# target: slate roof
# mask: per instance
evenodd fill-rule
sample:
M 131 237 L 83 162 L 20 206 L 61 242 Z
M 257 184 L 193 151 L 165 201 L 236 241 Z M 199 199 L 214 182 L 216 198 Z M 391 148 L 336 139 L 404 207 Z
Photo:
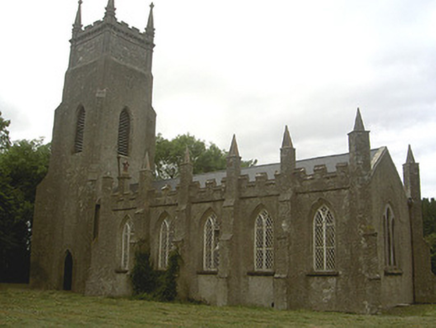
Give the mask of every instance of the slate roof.
M 340 163 L 349 163 L 349 153 L 333 155 L 300 160 L 296 162 L 296 168 L 304 168 L 307 174 L 313 174 L 314 167 L 318 165 L 325 165 L 327 169 L 327 172 L 336 172 L 336 165 Z M 280 163 L 260 165 L 241 169 L 241 175 L 249 175 L 249 181 L 254 181 L 257 174 L 266 173 L 269 181 L 275 178 L 275 173 L 280 173 Z M 192 180 L 195 182 L 199 182 L 201 187 L 205 187 L 206 181 L 215 180 L 217 185 L 221 185 L 221 181 L 226 175 L 226 171 L 217 171 L 208 173 L 195 175 Z M 158 180 L 153 182 L 153 185 L 156 190 L 159 190 L 168 184 L 173 190 L 179 183 L 179 178 L 167 180 Z M 385 147 L 375 149 L 371 150 L 371 156 L 372 168 L 376 163 L 386 149 Z

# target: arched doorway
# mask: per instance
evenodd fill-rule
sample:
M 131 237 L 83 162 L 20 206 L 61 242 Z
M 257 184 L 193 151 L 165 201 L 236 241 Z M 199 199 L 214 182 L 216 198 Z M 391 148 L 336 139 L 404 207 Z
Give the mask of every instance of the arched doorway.
M 72 287 L 73 265 L 73 259 L 71 254 L 68 250 L 67 252 L 64 264 L 64 273 L 63 286 L 63 290 L 71 291 Z

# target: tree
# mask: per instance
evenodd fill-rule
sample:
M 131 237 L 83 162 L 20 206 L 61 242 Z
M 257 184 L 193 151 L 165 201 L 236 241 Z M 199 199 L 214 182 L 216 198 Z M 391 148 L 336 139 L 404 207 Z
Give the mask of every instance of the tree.
M 430 246 L 432 269 L 433 273 L 436 274 L 436 202 L 434 198 L 429 199 L 424 197 L 422 201 L 423 225 L 423 230 L 425 239 Z
M 2 114 L 0 111 L 0 153 L 4 152 L 5 150 L 9 148 L 10 144 L 9 133 L 8 129 L 7 129 L 10 124 L 10 121 L 8 120 L 3 119 Z
M 30 243 L 36 188 L 47 172 L 50 153 L 50 144 L 43 144 L 43 139 L 37 140 L 23 140 L 15 142 L 0 153 L 0 226 L 1 230 L 0 237 L 0 261 L 1 265 L 0 272 L 0 280 L 5 281 L 27 281 L 29 272 Z
M 157 179 L 170 179 L 178 177 L 179 173 L 179 167 L 184 159 L 186 148 L 189 150 L 191 162 L 193 163 L 193 173 L 198 174 L 222 170 L 226 169 L 226 164 L 227 152 L 221 149 L 213 143 L 210 143 L 208 147 L 205 142 L 197 139 L 189 134 L 179 135 L 171 140 L 166 139 L 160 134 L 157 135 L 156 144 L 156 154 L 155 158 L 156 172 Z M 256 160 L 242 161 L 242 167 L 249 167 L 254 165 L 258 162 Z

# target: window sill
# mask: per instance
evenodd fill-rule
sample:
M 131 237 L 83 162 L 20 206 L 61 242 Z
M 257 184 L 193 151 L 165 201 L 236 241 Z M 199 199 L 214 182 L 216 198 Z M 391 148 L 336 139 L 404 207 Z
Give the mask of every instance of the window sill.
M 387 267 L 386 269 L 385 267 L 384 274 L 387 276 L 399 276 L 403 274 L 403 271 L 400 269 L 396 267 Z
M 307 273 L 307 276 L 312 277 L 330 277 L 339 276 L 339 272 L 335 271 L 314 271 Z
M 248 274 L 246 275 L 251 276 L 274 276 L 275 272 L 271 271 L 250 271 L 246 273 Z
M 201 271 L 197 271 L 197 274 L 202 275 L 217 275 L 218 271 L 216 270 L 211 270 L 209 271 L 203 270 Z

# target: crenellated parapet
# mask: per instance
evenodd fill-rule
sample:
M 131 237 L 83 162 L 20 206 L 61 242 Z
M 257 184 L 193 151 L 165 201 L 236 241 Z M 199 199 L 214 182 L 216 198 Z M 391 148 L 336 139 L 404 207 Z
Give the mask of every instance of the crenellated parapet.
M 126 23 L 117 21 L 115 14 L 115 8 L 108 4 L 104 18 L 82 28 L 81 13 L 81 0 L 73 28 L 71 43 L 72 52 L 71 50 L 69 69 L 95 61 L 102 55 L 107 55 L 121 62 L 147 72 L 151 70 L 151 56 L 154 46 L 154 31 L 152 9 L 151 7 L 148 25 L 143 33 L 137 28 L 131 27 Z
M 326 191 L 349 188 L 349 167 L 348 163 L 337 163 L 334 171 L 328 171 L 326 164 L 319 164 L 314 166 L 312 175 L 307 173 L 305 168 L 299 168 L 294 171 L 295 191 L 299 193 L 304 193 L 320 191 Z
M 182 193 L 188 192 L 186 200 L 192 203 L 211 202 L 219 202 L 224 200 L 227 183 L 227 178 L 224 171 L 224 178 L 219 179 L 223 172 L 215 172 L 218 179 L 213 178 L 214 174 L 209 174 L 210 178 L 205 178 L 200 181 L 196 180 L 189 182 L 187 188 L 178 180 L 161 181 L 150 188 L 147 192 L 147 197 L 153 206 L 160 206 L 177 205 Z M 339 162 L 335 164 L 335 171 L 330 171 L 326 164 L 317 164 L 312 167 L 297 167 L 293 172 L 292 179 L 295 192 L 300 193 L 316 192 L 320 190 L 326 191 L 340 189 L 348 189 L 350 185 L 350 177 L 349 166 L 347 162 Z M 279 186 L 278 179 L 281 175 L 278 171 L 271 175 L 271 173 L 266 171 L 262 172 L 258 167 L 254 167 L 244 169 L 244 173 L 238 177 L 239 198 L 247 198 L 277 196 L 282 192 Z M 271 166 L 264 166 L 263 168 L 270 171 L 278 165 L 273 163 Z M 126 194 L 121 195 L 117 192 L 118 197 L 125 198 Z M 132 197 L 136 197 L 138 193 L 132 191 Z M 136 190 L 138 187 L 131 187 L 131 190 Z M 297 166 L 301 163 L 297 162 Z
M 239 180 L 240 188 L 240 192 L 241 198 L 263 197 L 274 196 L 278 196 L 279 192 L 275 178 L 269 179 L 266 172 L 260 172 L 255 174 L 255 181 L 250 181 L 249 175 L 245 175 L 241 176 Z
M 146 44 L 153 43 L 153 39 L 150 35 L 145 32 L 141 32 L 137 27 L 131 26 L 127 23 L 123 21 L 107 22 L 103 20 L 98 20 L 91 24 L 84 27 L 83 29 L 77 30 L 77 34 L 73 36 L 73 40 L 77 42 L 82 42 L 87 39 L 93 38 L 96 34 L 100 33 L 105 29 L 109 29 L 115 32 L 120 33 L 124 37 L 129 38 L 129 40 L 138 42 Z

